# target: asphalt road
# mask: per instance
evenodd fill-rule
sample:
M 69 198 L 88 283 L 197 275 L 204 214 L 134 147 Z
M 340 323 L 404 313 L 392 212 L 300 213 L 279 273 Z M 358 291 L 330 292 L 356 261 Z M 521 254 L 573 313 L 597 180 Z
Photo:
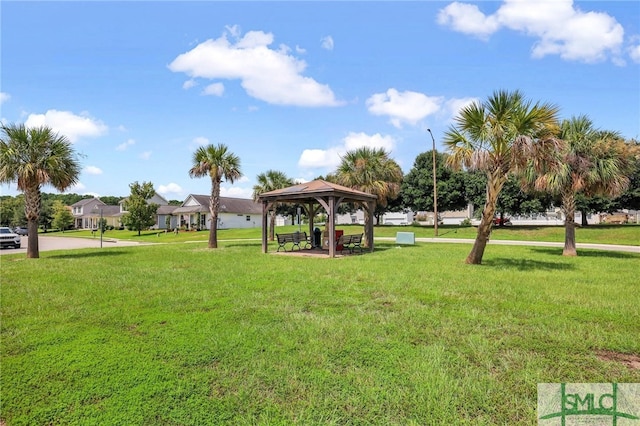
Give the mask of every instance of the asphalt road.
M 93 248 L 100 248 L 100 238 L 94 238 L 54 237 L 39 235 L 39 251 L 63 250 L 68 249 Z M 103 239 L 102 247 L 105 248 L 141 245 L 137 242 L 108 239 Z M 0 255 L 18 253 L 26 253 L 26 249 L 28 245 L 28 237 L 21 236 L 21 249 L 6 248 L 0 249 Z

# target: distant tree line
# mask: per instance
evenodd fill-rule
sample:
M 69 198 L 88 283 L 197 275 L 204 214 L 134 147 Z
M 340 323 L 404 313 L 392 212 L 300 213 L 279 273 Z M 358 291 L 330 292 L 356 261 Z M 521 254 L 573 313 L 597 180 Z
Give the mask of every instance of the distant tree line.
M 62 206 L 70 206 L 84 199 L 89 199 L 94 198 L 93 195 L 70 193 L 57 194 L 53 193 L 41 193 L 41 208 L 38 226 L 45 231 L 52 229 L 60 229 L 59 223 L 55 225 L 56 203 L 60 202 Z M 25 208 L 24 195 L 20 194 L 16 196 L 10 196 L 6 195 L 0 196 L 0 225 L 13 227 L 26 225 L 27 221 L 25 213 Z M 121 200 L 126 197 L 120 196 L 100 196 L 99 199 L 107 205 L 118 205 Z M 170 200 L 169 205 L 181 205 L 182 202 L 178 200 Z

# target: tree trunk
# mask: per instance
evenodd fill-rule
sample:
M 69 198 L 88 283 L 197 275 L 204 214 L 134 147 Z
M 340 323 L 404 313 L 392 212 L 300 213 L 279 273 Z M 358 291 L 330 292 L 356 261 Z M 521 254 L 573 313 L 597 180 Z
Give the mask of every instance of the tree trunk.
M 35 185 L 25 189 L 24 193 L 25 207 L 25 215 L 27 219 L 28 236 L 27 239 L 28 243 L 27 248 L 27 258 L 39 258 L 38 222 L 40 212 L 41 200 L 41 196 L 39 186 Z
M 220 181 L 214 178 L 212 180 L 212 187 L 209 208 L 211 216 L 211 224 L 210 228 L 208 244 L 208 248 L 217 248 L 217 230 L 218 218 L 220 199 Z
M 563 256 L 577 256 L 575 233 L 575 199 L 573 191 L 565 191 L 562 196 L 562 206 L 565 216 L 565 239 L 563 251 Z
M 362 205 L 365 207 L 364 216 L 364 224 L 365 230 L 373 226 L 371 224 L 373 220 L 373 213 L 369 212 L 369 210 L 367 209 L 365 204 Z M 367 233 L 365 231 L 363 238 L 363 246 L 370 248 L 372 247 L 369 240 Z
M 481 264 L 485 249 L 490 237 L 498 196 L 507 178 L 498 171 L 494 171 L 488 176 L 486 202 L 482 214 L 481 222 L 478 228 L 477 236 L 471 251 L 464 262 L 470 264 Z
M 588 226 L 587 214 L 588 214 L 586 210 L 582 210 L 581 213 L 581 226 L 585 227 Z
M 274 204 L 273 209 L 270 213 L 270 220 L 269 239 L 270 241 L 274 241 L 275 231 L 275 225 L 276 215 L 275 206 Z

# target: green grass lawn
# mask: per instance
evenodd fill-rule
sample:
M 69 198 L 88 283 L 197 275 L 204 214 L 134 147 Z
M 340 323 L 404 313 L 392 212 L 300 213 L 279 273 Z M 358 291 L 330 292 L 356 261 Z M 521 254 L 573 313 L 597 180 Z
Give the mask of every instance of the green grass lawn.
M 637 282 L 640 254 L 582 250 L 577 258 L 562 257 L 560 248 L 490 246 L 480 267 L 463 264 L 470 245 L 425 243 L 399 248 L 391 243 L 378 243 L 375 253 L 331 259 L 262 254 L 259 241 L 229 241 L 212 251 L 202 243 L 41 252 L 41 259 L 25 259 L 24 254 L 1 256 L 1 419 L 8 425 L 60 425 L 347 424 L 536 424 L 537 382 L 640 382 L 640 371 L 598 357 L 599 350 L 640 356 L 640 294 Z
M 640 245 L 640 225 L 633 225 L 594 225 L 576 228 L 576 242 L 581 243 L 595 243 L 633 245 Z M 500 240 L 540 241 L 559 242 L 564 242 L 564 226 L 511 226 L 509 227 L 494 227 L 490 238 Z M 171 232 L 166 233 L 162 231 L 142 231 L 139 237 L 135 231 L 123 231 L 114 230 L 105 232 L 104 238 L 154 242 L 173 242 L 208 241 L 208 231 L 181 231 L 177 235 Z M 434 237 L 433 226 L 391 226 L 385 225 L 374 227 L 374 233 L 375 237 L 395 237 L 397 232 L 414 232 L 416 237 L 423 237 L 430 238 Z M 439 238 L 448 238 L 475 239 L 477 232 L 477 228 L 448 225 L 440 225 L 439 230 Z M 218 236 L 219 240 L 232 239 L 261 239 L 261 228 L 249 228 L 247 229 L 228 229 L 218 230 Z M 93 234 L 87 230 L 81 231 L 51 232 L 41 235 L 98 238 L 99 234 Z M 350 234 L 364 232 L 364 227 L 359 225 L 337 225 L 336 228 L 344 230 L 345 234 Z M 276 232 L 286 233 L 298 231 L 299 227 L 296 225 L 277 227 Z M 308 226 L 303 225 L 299 229 L 308 232 Z

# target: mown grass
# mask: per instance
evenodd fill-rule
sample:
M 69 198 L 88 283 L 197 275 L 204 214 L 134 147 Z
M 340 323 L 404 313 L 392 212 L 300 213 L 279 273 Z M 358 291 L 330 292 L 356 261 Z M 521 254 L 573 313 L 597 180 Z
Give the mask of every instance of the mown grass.
M 591 225 L 587 227 L 580 227 L 576 229 L 576 242 L 581 243 L 594 243 L 632 245 L 640 245 L 640 225 L 628 224 L 626 225 Z M 493 227 L 491 239 L 505 240 L 563 242 L 565 233 L 563 226 L 511 226 L 507 227 Z M 114 230 L 105 232 L 104 238 L 154 242 L 173 242 L 208 241 L 208 231 L 182 231 L 177 234 L 171 232 L 155 231 L 142 231 L 139 237 L 135 231 L 122 231 Z M 393 226 L 385 225 L 374 227 L 374 237 L 395 237 L 397 232 L 414 232 L 417 238 L 434 238 L 434 231 L 432 226 Z M 478 228 L 449 225 L 440 225 L 439 230 L 439 238 L 475 239 Z M 247 229 L 225 229 L 217 231 L 219 240 L 240 239 L 261 239 L 261 228 L 249 228 Z M 87 230 L 73 231 L 47 233 L 46 235 L 75 237 L 98 238 L 99 234 L 93 234 Z M 338 225 L 336 229 L 343 229 L 346 234 L 364 232 L 364 228 L 360 225 Z M 284 233 L 297 231 L 300 227 L 296 225 L 276 227 L 276 232 Z M 299 229 L 308 232 L 308 227 L 303 224 Z
M 37 261 L 20 255 L 2 256 L 2 299 L 1 352 L 2 418 L 7 425 L 74 424 L 82 425 L 325 424 L 536 424 L 536 384 L 543 382 L 640 382 L 640 371 L 596 357 L 597 349 L 640 355 L 640 294 L 636 280 L 640 255 L 583 250 L 577 258 L 561 257 L 561 249 L 493 246 L 486 252 L 483 266 L 464 265 L 468 245 L 425 243 L 401 248 L 381 242 L 374 253 L 333 259 L 260 254 L 260 241 L 229 241 L 216 250 L 207 250 L 204 243 L 43 252 Z

